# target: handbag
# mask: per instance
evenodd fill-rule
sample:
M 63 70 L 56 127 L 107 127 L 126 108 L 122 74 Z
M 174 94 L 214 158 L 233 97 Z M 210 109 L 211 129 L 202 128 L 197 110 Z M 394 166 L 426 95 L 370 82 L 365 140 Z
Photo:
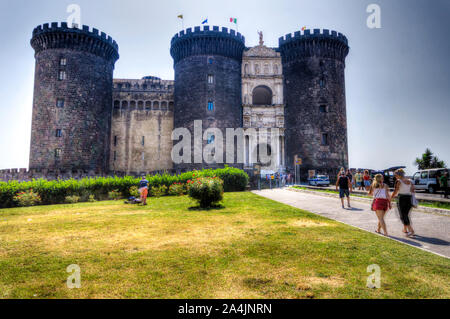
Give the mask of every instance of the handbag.
M 418 206 L 418 201 L 414 193 L 412 193 L 411 198 L 411 203 L 412 207 L 417 208 Z

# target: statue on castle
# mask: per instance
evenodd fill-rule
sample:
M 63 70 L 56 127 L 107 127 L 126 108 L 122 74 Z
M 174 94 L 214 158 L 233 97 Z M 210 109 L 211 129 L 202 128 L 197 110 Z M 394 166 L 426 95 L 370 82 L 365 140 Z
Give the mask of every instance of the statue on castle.
M 264 45 L 263 37 L 263 33 L 262 31 L 258 31 L 259 39 L 259 45 L 262 46 Z

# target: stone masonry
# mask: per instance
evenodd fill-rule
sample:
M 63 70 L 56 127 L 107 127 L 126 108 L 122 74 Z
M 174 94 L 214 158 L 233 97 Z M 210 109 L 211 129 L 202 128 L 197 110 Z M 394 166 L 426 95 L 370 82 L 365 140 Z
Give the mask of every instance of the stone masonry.
M 280 38 L 278 48 L 266 48 L 261 32 L 259 46 L 245 47 L 245 39 L 241 34 L 229 29 L 209 26 L 189 28 L 178 33 L 172 38 L 170 53 L 174 60 L 175 80 L 162 80 L 151 75 L 140 79 L 113 79 L 114 66 L 119 57 L 117 42 L 104 33 L 86 26 L 71 28 L 65 22 L 40 25 L 33 31 L 31 45 L 35 51 L 35 80 L 29 169 L 0 170 L 0 180 L 29 180 L 33 178 L 81 178 L 86 176 L 129 175 L 166 171 L 171 172 L 210 167 L 223 167 L 224 163 L 183 163 L 174 165 L 171 156 L 172 149 L 177 140 L 171 141 L 173 128 L 185 128 L 193 134 L 194 120 L 203 120 L 203 130 L 218 128 L 225 134 L 225 128 L 278 129 L 281 133 L 279 143 L 271 152 L 277 152 L 277 157 L 266 168 L 267 172 L 293 172 L 295 155 L 303 159 L 301 170 L 303 180 L 310 170 L 333 176 L 341 167 L 348 167 L 348 150 L 345 87 L 345 60 L 349 50 L 347 38 L 339 32 L 318 29 L 301 31 Z M 247 146 L 244 163 L 234 165 L 251 171 L 257 160 L 248 161 L 254 152 Z M 216 143 L 215 136 L 205 135 L 200 147 Z M 192 141 L 192 154 L 196 144 Z

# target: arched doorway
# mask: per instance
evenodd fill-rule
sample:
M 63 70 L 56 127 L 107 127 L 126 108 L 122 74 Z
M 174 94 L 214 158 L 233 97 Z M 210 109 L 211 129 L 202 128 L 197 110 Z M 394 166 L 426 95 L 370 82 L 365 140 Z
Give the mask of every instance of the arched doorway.
M 253 105 L 272 105 L 272 91 L 269 87 L 265 86 L 257 86 L 253 91 Z

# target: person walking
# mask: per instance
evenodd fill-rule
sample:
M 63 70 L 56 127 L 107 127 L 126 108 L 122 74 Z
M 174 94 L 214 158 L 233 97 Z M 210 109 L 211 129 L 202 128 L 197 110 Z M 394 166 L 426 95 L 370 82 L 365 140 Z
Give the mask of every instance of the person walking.
M 448 198 L 449 193 L 448 180 L 448 170 L 446 170 L 443 175 L 439 178 L 440 186 L 443 191 L 443 196 L 444 198 Z
M 403 231 L 408 237 L 413 236 L 415 233 L 411 225 L 411 221 L 409 216 L 412 206 L 412 196 L 415 192 L 415 188 L 413 182 L 405 177 L 405 173 L 403 169 L 399 169 L 394 172 L 396 179 L 395 188 L 393 193 L 391 197 L 391 200 L 395 198 L 398 194 L 397 208 L 398 208 L 400 218 L 404 226 Z
M 348 208 L 351 208 L 350 201 L 350 190 L 352 190 L 352 185 L 351 181 L 347 175 L 346 177 L 345 171 L 342 170 L 339 174 L 338 177 L 336 184 L 336 189 L 337 191 L 339 187 L 339 196 L 341 200 L 342 208 L 345 208 L 344 203 L 344 197 L 347 197 Z
M 364 189 L 362 187 L 362 182 L 363 180 L 361 172 L 360 173 L 359 169 L 355 175 L 356 188 L 359 190 L 360 190 Z
M 369 171 L 367 170 L 364 171 L 363 179 L 364 183 L 364 188 L 367 190 L 365 191 L 369 191 L 371 186 L 370 179 Z
M 146 176 L 142 176 L 142 178 L 139 183 L 139 187 L 140 197 L 142 205 L 147 205 L 147 201 L 148 193 L 149 187 L 148 189 L 149 182 L 146 178 Z
M 355 184 L 354 183 L 353 175 L 352 174 L 350 169 L 347 169 L 346 171 L 346 175 L 349 179 L 352 185 L 352 189 L 353 188 Z
M 381 228 L 383 231 L 385 236 L 388 236 L 387 227 L 384 218 L 386 213 L 391 207 L 391 199 L 389 193 L 389 189 L 387 185 L 383 181 L 383 175 L 377 174 L 374 179 L 373 183 L 369 189 L 369 196 L 373 196 L 372 210 L 375 211 L 378 219 L 378 226 L 375 232 L 381 234 Z

